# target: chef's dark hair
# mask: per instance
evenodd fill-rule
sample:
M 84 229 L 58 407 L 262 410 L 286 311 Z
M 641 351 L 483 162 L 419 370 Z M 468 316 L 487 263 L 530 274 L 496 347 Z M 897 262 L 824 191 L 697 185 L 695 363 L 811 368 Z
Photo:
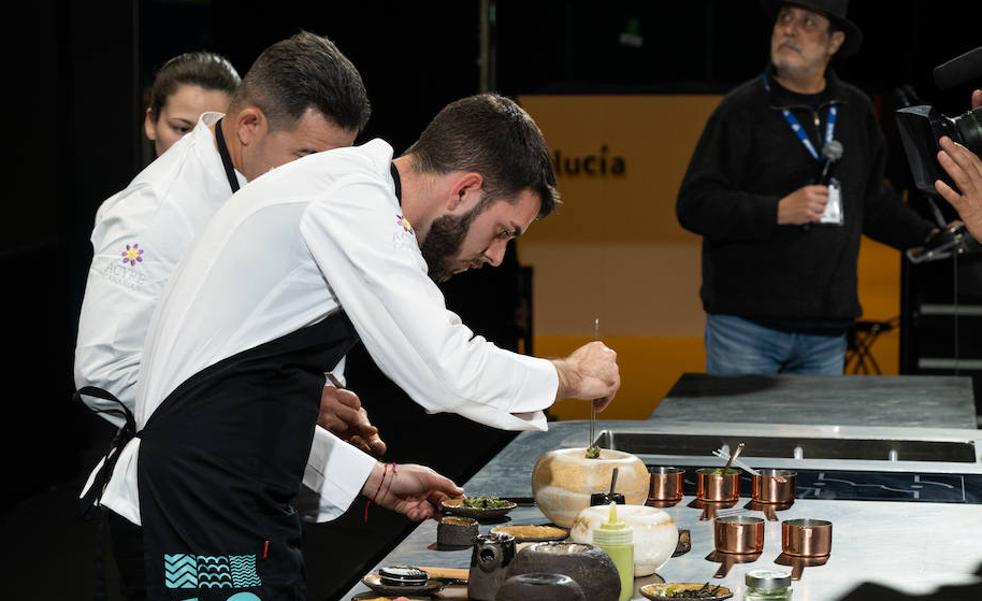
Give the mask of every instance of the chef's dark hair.
M 455 101 L 441 110 L 406 153 L 413 156 L 416 169 L 423 173 L 445 174 L 455 171 L 472 171 L 482 174 L 484 195 L 483 204 L 505 199 L 514 201 L 523 190 L 530 189 L 541 198 L 540 218 L 548 216 L 560 203 L 555 174 L 548 149 L 541 131 L 530 116 L 513 101 L 495 94 L 482 94 Z
M 227 59 L 213 52 L 197 51 L 182 54 L 170 59 L 158 70 L 151 88 L 149 106 L 154 120 L 158 119 L 161 111 L 166 104 L 169 97 L 176 92 L 181 85 L 196 85 L 209 90 L 223 91 L 231 96 L 235 91 L 241 81 L 238 73 Z
M 261 109 L 269 122 L 271 129 L 290 129 L 308 109 L 313 108 L 342 128 L 361 130 L 370 118 L 371 107 L 361 76 L 355 67 L 328 38 L 306 32 L 302 32 L 270 46 L 258 57 L 245 76 L 232 101 L 229 112 L 233 113 L 251 104 Z

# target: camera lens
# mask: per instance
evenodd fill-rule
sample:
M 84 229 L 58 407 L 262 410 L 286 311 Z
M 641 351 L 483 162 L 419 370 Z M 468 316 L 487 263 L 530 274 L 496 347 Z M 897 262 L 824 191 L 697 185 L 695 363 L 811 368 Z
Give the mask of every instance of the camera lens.
M 982 107 L 980 107 L 959 116 L 952 120 L 953 138 L 972 152 L 978 155 L 982 154 Z

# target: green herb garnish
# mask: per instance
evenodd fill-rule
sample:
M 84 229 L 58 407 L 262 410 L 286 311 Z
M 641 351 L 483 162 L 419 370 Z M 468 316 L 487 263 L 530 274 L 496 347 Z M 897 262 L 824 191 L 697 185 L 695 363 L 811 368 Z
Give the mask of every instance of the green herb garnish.
M 669 585 L 662 589 L 661 594 L 666 597 L 682 599 L 711 599 L 716 597 L 722 587 L 718 585 L 710 589 L 710 584 L 706 583 L 699 590 L 685 590 L 677 589 Z
M 599 446 L 593 445 L 586 449 L 585 458 L 590 459 L 598 459 L 600 456 L 601 450 Z
M 478 497 L 464 497 L 462 504 L 466 508 L 482 510 L 495 509 L 499 509 L 511 506 L 510 502 L 501 499 L 495 496 L 480 496 Z

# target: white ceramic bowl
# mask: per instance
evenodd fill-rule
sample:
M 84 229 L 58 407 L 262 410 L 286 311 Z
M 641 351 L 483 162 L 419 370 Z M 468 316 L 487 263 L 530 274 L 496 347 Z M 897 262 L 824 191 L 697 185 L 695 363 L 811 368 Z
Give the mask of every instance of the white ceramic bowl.
M 656 572 L 673 554 L 677 546 L 679 537 L 678 528 L 667 512 L 657 508 L 640 505 L 617 505 L 618 519 L 627 523 L 633 529 L 635 577 L 647 576 Z M 583 509 L 574 522 L 570 534 L 570 541 L 588 544 L 593 544 L 593 531 L 603 522 L 607 520 L 610 512 L 609 506 L 594 506 Z

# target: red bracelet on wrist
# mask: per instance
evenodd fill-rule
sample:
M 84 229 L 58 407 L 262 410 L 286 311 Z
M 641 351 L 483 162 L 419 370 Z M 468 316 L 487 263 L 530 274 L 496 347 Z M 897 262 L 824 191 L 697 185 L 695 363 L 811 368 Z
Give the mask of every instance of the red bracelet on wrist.
M 386 488 L 386 496 L 388 493 L 391 488 L 392 483 L 397 475 L 397 468 L 395 463 L 391 463 L 392 471 L 392 475 Z
M 379 494 L 385 481 L 389 466 L 389 464 L 384 464 L 384 468 L 382 477 L 380 481 L 377 489 L 373 497 L 367 501 L 364 511 L 363 518 L 364 522 L 368 522 L 368 515 L 369 507 L 376 501 Z

